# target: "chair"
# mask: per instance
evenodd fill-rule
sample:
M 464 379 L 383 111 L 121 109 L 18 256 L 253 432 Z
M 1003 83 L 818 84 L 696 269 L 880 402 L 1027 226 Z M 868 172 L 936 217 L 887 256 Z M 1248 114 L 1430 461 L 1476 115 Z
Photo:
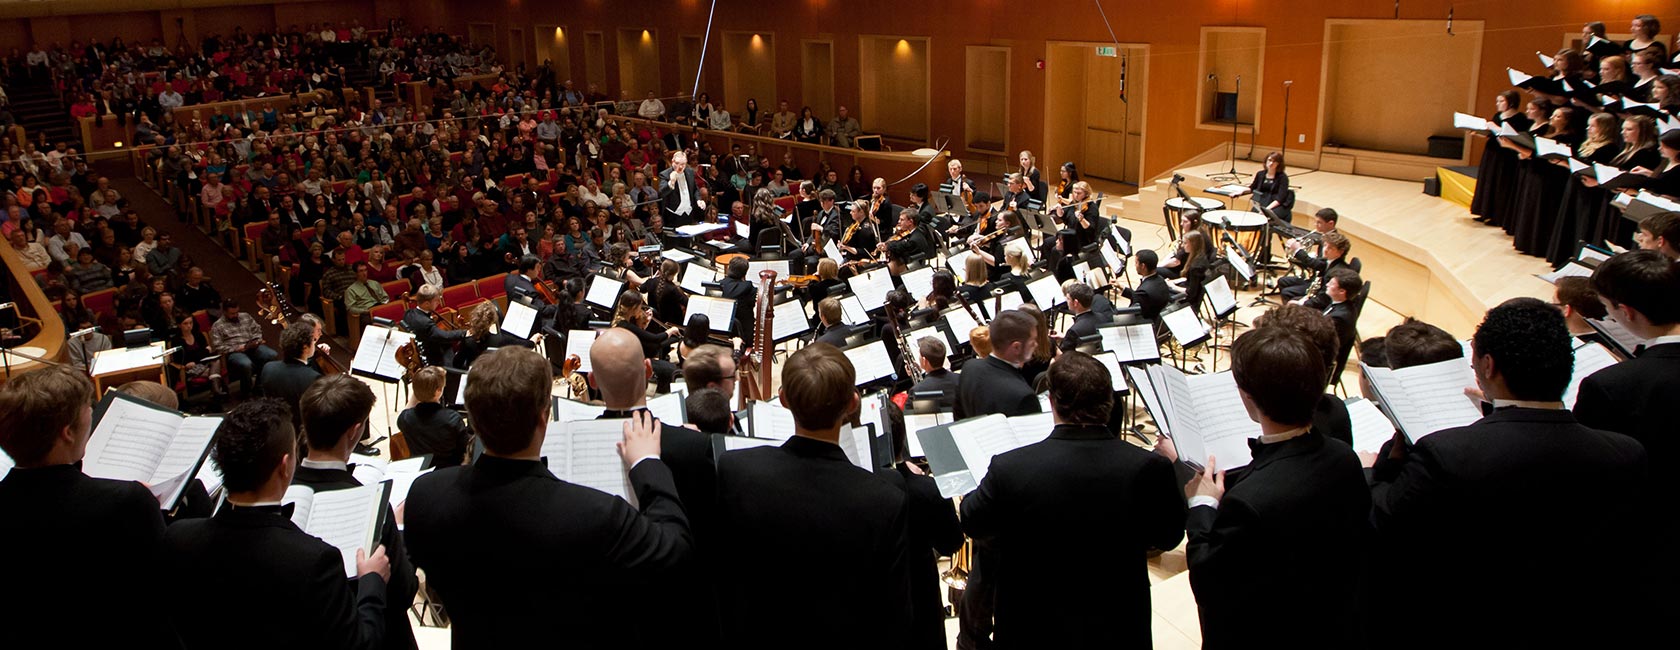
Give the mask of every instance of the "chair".
M 475 281 L 478 296 L 483 299 L 496 302 L 499 308 L 505 311 L 507 300 L 505 285 L 506 273 L 502 273 Z
M 1349 308 L 1352 314 L 1354 334 L 1351 341 L 1339 342 L 1340 346 L 1337 362 L 1334 373 L 1334 387 L 1346 397 L 1347 391 L 1342 381 L 1342 376 L 1351 353 L 1355 349 L 1359 347 L 1361 340 L 1357 326 L 1364 307 L 1369 297 L 1372 283 L 1366 280 L 1358 294 L 1349 301 Z
M 463 311 L 484 301 L 478 294 L 474 283 L 462 283 L 445 288 L 442 293 L 442 297 L 445 307 L 457 311 Z
M 168 376 L 170 387 L 177 394 L 182 410 L 210 412 L 218 412 L 222 410 L 222 396 L 225 389 L 225 384 L 219 389 L 214 380 L 208 377 L 188 378 L 184 364 L 171 361 L 168 365 Z M 212 374 L 220 376 L 224 383 L 227 376 L 225 357 L 219 357 L 213 362 L 214 367 Z M 207 336 L 207 333 L 200 332 L 199 336 Z M 205 313 L 201 311 L 194 314 Z
M 1361 260 L 1357 257 L 1349 258 L 1348 265 L 1354 272 L 1362 272 L 1362 265 Z
M 250 262 L 256 269 L 265 273 L 267 277 L 274 278 L 274 272 L 270 259 L 263 253 L 261 245 L 262 237 L 267 229 L 267 221 L 258 222 L 245 224 L 243 228 L 244 234 L 243 240 L 246 251 L 246 261 Z
M 81 297 L 82 305 L 97 316 L 101 317 L 114 313 L 114 302 L 117 291 L 114 287 L 85 294 Z
M 388 440 L 391 461 L 402 461 L 413 456 L 407 442 L 404 434 L 400 431 L 396 431 L 391 434 Z
M 192 315 L 201 333 L 208 335 L 212 325 L 212 320 L 207 310 L 196 310 Z

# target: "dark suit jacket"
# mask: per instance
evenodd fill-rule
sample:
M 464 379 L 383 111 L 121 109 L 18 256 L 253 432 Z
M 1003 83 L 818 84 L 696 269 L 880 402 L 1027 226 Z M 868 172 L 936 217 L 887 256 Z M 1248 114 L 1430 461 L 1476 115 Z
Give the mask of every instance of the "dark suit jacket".
M 1003 360 L 990 356 L 983 359 L 975 359 L 965 363 L 959 377 L 954 414 L 956 420 L 994 413 L 1000 413 L 1009 416 L 1037 413 L 1041 410 L 1036 394 L 1018 369 Z
M 1338 440 L 1351 447 L 1353 440 L 1351 417 L 1344 401 L 1333 393 L 1326 393 L 1315 406 L 1312 424 L 1316 432 L 1320 433 L 1333 440 Z
M 1338 337 L 1339 347 L 1334 371 L 1338 377 L 1343 370 L 1349 355 L 1354 346 L 1356 337 L 1354 318 L 1351 305 L 1346 302 L 1328 305 L 1325 312 L 1331 319 Z
M 814 340 L 814 343 L 827 343 L 838 348 L 844 348 L 846 339 L 847 339 L 852 329 L 851 327 L 843 324 L 836 324 L 828 329 L 821 335 Z
M 535 343 L 530 340 L 499 330 L 480 337 L 466 336 L 462 338 L 451 365 L 461 369 L 469 369 L 474 361 L 492 348 L 513 347 L 535 348 Z
M 417 648 L 407 610 L 418 590 L 418 581 L 415 569 L 408 556 L 402 533 L 398 528 L 394 512 L 387 506 L 380 542 L 384 546 L 390 565 L 390 577 L 386 587 L 386 594 L 384 648 Z M 362 485 L 349 470 L 324 469 L 298 467 L 292 483 L 309 487 L 317 492 L 355 488 Z
M 1679 452 L 1673 415 L 1676 404 L 1680 404 L 1680 344 L 1666 344 L 1649 347 L 1633 358 L 1601 370 L 1582 380 L 1574 410 L 1582 425 L 1629 435 L 1644 445 L 1652 467 L 1672 468 Z M 1674 482 L 1668 481 L 1655 486 L 1666 494 L 1673 495 Z
M 942 391 L 944 396 L 937 401 L 941 409 L 952 408 L 955 403 L 960 381 L 960 373 L 941 368 L 929 374 L 921 381 L 915 384 L 911 389 L 911 393 L 938 391 Z
M 948 647 L 945 632 L 943 605 L 937 562 L 939 557 L 953 555 L 963 546 L 964 538 L 957 514 L 951 500 L 941 496 L 933 477 L 915 474 L 902 466 L 880 470 L 875 474 L 905 492 L 910 504 L 909 531 L 913 616 L 910 647 L 920 650 L 943 650 Z
M 441 597 L 452 618 L 452 639 L 455 648 L 504 648 L 562 644 L 571 647 L 616 647 L 635 644 L 636 629 L 623 605 L 643 587 L 691 556 L 693 543 L 669 468 L 660 460 L 645 460 L 630 471 L 630 481 L 643 508 L 640 514 L 622 499 L 559 480 L 540 461 L 508 459 L 485 455 L 469 466 L 437 470 L 416 480 L 406 507 L 406 536 L 411 556 Z M 488 552 L 508 563 L 487 566 Z
M 1326 289 L 1326 285 L 1330 273 L 1339 268 L 1351 268 L 1344 257 L 1324 262 L 1323 270 L 1318 273 L 1316 277 L 1321 279 L 1316 292 L 1306 297 L 1304 305 L 1310 308 L 1322 311 L 1330 306 L 1331 302 Z
M 661 210 L 667 226 L 672 227 L 696 223 L 706 212 L 697 204 L 699 197 L 693 166 L 683 171 L 683 181 L 687 186 L 689 200 L 692 208 L 687 218 L 679 217 L 676 212 L 682 201 L 681 190 L 670 183 L 671 168 L 662 169 L 659 175 L 658 187 Z
M 180 643 L 167 620 L 169 609 L 179 607 L 182 601 L 166 601 L 149 592 L 163 584 L 166 574 L 158 566 L 165 527 L 157 499 L 140 483 L 91 478 L 82 473 L 79 464 L 13 470 L 0 483 L 0 518 L 7 532 L 0 535 L 0 557 L 8 558 L 4 589 L 0 589 L 0 609 L 9 623 L 0 635 L 0 646 L 23 648 L 37 643 L 43 646 L 101 648 L 132 647 L 179 647 Z M 27 640 L 26 633 L 48 635 Z
M 398 430 L 403 433 L 412 455 L 432 454 L 434 467 L 442 468 L 461 465 L 466 459 L 469 430 L 461 414 L 457 410 L 446 408 L 436 402 L 424 402 L 400 412 L 397 421 Z
M 302 395 L 312 383 L 321 377 L 321 373 L 309 365 L 295 359 L 288 359 L 283 362 L 265 364 L 260 374 L 260 385 L 264 396 L 281 399 L 291 408 L 294 426 L 300 422 L 299 406 Z
M 539 295 L 532 281 L 517 273 L 508 273 L 504 279 L 504 291 L 510 300 L 516 298 L 525 298 L 533 301 L 539 305 L 544 304 L 544 300 Z
M 1115 306 L 1111 300 L 1101 292 L 1097 292 L 1094 297 L 1091 312 L 1096 314 L 1101 323 L 1111 323 L 1117 311 Z
M 467 332 L 460 330 L 450 330 L 437 327 L 432 316 L 417 308 L 411 308 L 406 311 L 402 321 L 404 328 L 411 333 L 428 361 L 428 365 L 446 365 L 445 361 L 448 356 L 449 347 L 452 342 L 465 338 Z
M 720 282 L 722 298 L 735 301 L 734 317 L 735 323 L 732 332 L 750 343 L 755 322 L 754 309 L 757 293 L 756 283 L 748 280 L 725 277 Z
M 1187 520 L 1190 580 L 1198 605 L 1205 648 L 1274 647 L 1352 648 L 1358 644 L 1356 599 L 1369 527 L 1370 494 L 1360 462 L 1349 446 L 1312 431 L 1296 438 L 1264 446 L 1254 441 L 1254 459 L 1245 469 L 1244 481 L 1230 488 L 1217 507 L 1192 507 Z M 1312 602 L 1314 614 L 1312 625 L 1281 625 L 1276 619 L 1275 603 Z
M 1130 306 L 1140 308 L 1142 315 L 1158 325 L 1161 313 L 1171 301 L 1172 290 L 1159 273 L 1140 280 L 1136 287 L 1125 291 L 1125 296 L 1130 299 Z
M 1119 440 L 1104 426 L 1058 425 L 1047 440 L 993 457 L 984 481 L 961 501 L 963 530 L 997 552 L 985 568 L 986 581 L 997 589 L 995 638 L 998 647 L 1065 648 L 1150 647 L 1150 591 L 1144 565 L 1149 549 L 1173 549 L 1184 537 L 1185 503 L 1170 460 Z M 1107 561 L 1091 562 L 1088 552 L 1100 549 Z
M 1584 550 L 1622 547 L 1635 535 L 1649 534 L 1653 517 L 1645 495 L 1650 488 L 1645 450 L 1632 438 L 1583 426 L 1568 411 L 1505 407 L 1471 425 L 1430 434 L 1408 450 L 1403 460 L 1390 460 L 1385 447 L 1373 472 L 1372 520 L 1391 560 L 1386 592 L 1400 603 L 1429 599 L 1431 615 L 1411 618 L 1387 631 L 1399 646 L 1450 638 L 1463 647 L 1561 647 L 1566 644 L 1631 642 L 1646 625 L 1637 613 L 1653 601 L 1645 595 L 1655 567 L 1624 571 L 1592 572 L 1557 568 L 1561 558 L 1579 556 Z M 1569 616 L 1534 618 L 1559 602 L 1570 602 Z M 1627 625 L 1603 626 L 1605 620 L 1626 620 Z
M 300 530 L 277 507 L 225 508 L 211 518 L 175 522 L 165 533 L 165 569 L 176 579 L 167 582 L 177 627 L 188 648 L 221 648 L 234 638 L 241 647 L 282 649 L 311 648 L 381 648 L 385 642 L 387 585 L 377 574 L 347 580 L 340 550 Z
M 1062 351 L 1072 351 L 1078 347 L 1082 338 L 1096 335 L 1098 327 L 1103 321 L 1094 310 L 1089 310 L 1075 316 L 1073 323 L 1064 334 L 1059 346 Z
M 718 526 L 717 563 L 722 602 L 739 605 L 723 608 L 725 648 L 787 648 L 791 639 L 806 638 L 816 630 L 822 637 L 810 645 L 833 648 L 907 648 L 912 622 L 912 552 L 909 539 L 910 500 L 906 493 L 869 472 L 852 465 L 836 444 L 795 436 L 779 447 L 762 447 L 725 453 L 718 461 Z M 810 589 L 789 580 L 789 569 L 806 565 L 820 557 L 821 588 Z

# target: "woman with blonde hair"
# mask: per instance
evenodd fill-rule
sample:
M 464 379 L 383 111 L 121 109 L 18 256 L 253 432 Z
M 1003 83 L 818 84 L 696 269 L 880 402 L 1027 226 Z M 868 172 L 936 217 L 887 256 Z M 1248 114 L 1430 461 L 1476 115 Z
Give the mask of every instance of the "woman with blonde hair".
M 1558 205 L 1558 212 L 1549 235 L 1546 256 L 1556 267 L 1575 257 L 1579 242 L 1588 235 L 1592 225 L 1592 218 L 1610 197 L 1602 188 L 1586 185 L 1578 175 L 1568 183 Z M 1602 111 L 1588 117 L 1585 141 L 1575 149 L 1577 159 L 1589 165 L 1601 164 L 1610 165 L 1620 150 L 1615 115 Z M 1567 161 L 1557 160 L 1556 164 L 1567 165 Z M 1606 61 L 1619 57 L 1607 57 Z

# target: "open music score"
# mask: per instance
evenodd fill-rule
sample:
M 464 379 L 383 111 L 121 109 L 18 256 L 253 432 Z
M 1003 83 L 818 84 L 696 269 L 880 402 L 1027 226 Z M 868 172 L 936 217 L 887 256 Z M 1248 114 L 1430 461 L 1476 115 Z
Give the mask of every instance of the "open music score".
M 970 343 L 970 333 L 980 324 L 960 305 L 946 310 L 940 314 L 950 329 L 950 335 L 953 345 L 951 349 L 955 350 L 957 345 Z M 984 313 L 983 309 L 976 313 Z
M 773 309 L 772 338 L 777 343 L 801 336 L 811 329 L 810 320 L 805 311 L 804 303 L 796 298 L 776 304 Z
M 582 361 L 578 372 L 585 373 L 593 372 L 589 353 L 598 333 L 594 330 L 573 330 L 567 331 L 565 353 L 568 359 L 575 355 Z
M 352 475 L 365 486 L 381 482 L 388 482 L 392 485 L 387 501 L 393 509 L 404 503 L 414 481 L 433 470 L 431 454 L 426 454 L 388 463 L 377 457 L 352 454 L 350 459 Z
M 292 522 L 305 532 L 337 548 L 340 552 L 347 578 L 358 578 L 356 559 L 358 550 L 371 554 L 378 545 L 392 485 L 386 481 L 358 487 L 321 491 L 317 492 L 305 485 L 291 485 L 282 498 L 282 504 L 293 504 Z
M 1542 274 L 1536 274 L 1535 277 L 1554 285 L 1561 279 L 1567 277 L 1591 277 L 1594 270 L 1591 268 L 1574 261 L 1570 261 L 1563 266 L 1550 273 Z
M 695 314 L 705 314 L 709 320 L 710 331 L 726 333 L 731 332 L 735 313 L 735 302 L 731 300 L 701 295 L 696 295 L 689 298 L 684 316 L 684 322 Z
M 877 340 L 844 350 L 844 352 L 853 365 L 856 372 L 856 385 L 861 386 L 875 380 L 885 378 L 896 378 L 896 369 L 883 341 Z
M 1116 354 L 1117 361 L 1124 363 L 1155 361 L 1160 360 L 1159 349 L 1153 327 L 1147 323 L 1131 325 L 1099 327 L 1097 331 L 1101 337 L 1102 350 Z
M 509 299 L 507 306 L 507 312 L 501 324 L 501 330 L 524 339 L 530 339 L 534 332 L 538 315 L 537 310 L 517 300 Z
M 95 352 L 88 374 L 97 376 L 143 369 L 148 367 L 159 366 L 163 363 L 161 356 L 165 349 L 165 343 L 160 341 L 139 347 L 103 350 Z
M 1471 424 L 1482 417 L 1479 407 L 1465 395 L 1464 389 L 1477 384 L 1467 358 L 1457 358 L 1430 364 L 1399 369 L 1374 368 L 1362 363 L 1361 368 L 1395 424 L 1411 443 L 1415 444 L 1424 437 L 1441 430 Z
M 1383 444 L 1392 439 L 1395 428 L 1393 424 L 1373 402 L 1360 397 L 1345 399 L 1351 422 L 1353 435 L 1353 449 L 1357 452 L 1365 452 L 1376 453 L 1380 451 Z
M 942 495 L 949 497 L 967 493 L 982 482 L 994 456 L 1045 440 L 1054 428 L 1053 416 L 1048 412 L 1021 416 L 1007 417 L 996 414 L 971 418 L 923 430 L 923 445 L 929 456 L 930 466 L 936 464 L 941 467 L 934 470 L 936 474 L 950 474 L 950 467 L 967 476 L 965 481 L 941 484 Z M 946 489 L 961 489 L 959 493 L 947 494 Z M 956 458 L 950 458 L 951 452 L 955 452 Z
M 4 451 L 0 451 L 0 480 L 3 480 L 15 465 L 15 462 Z
M 173 509 L 206 458 L 221 417 L 188 416 L 116 391 L 109 391 L 94 408 L 92 433 L 88 439 L 81 470 L 91 477 L 141 482 L 147 486 L 165 511 Z
M 990 317 L 994 318 L 1003 311 L 1013 310 L 1026 302 L 1020 291 L 1006 290 L 1001 296 L 1001 302 L 996 298 L 982 301 L 984 308 Z
M 679 426 L 686 422 L 686 391 L 674 391 L 650 398 L 645 402 L 648 412 L 663 423 L 675 426 Z
M 1197 314 L 1194 306 L 1190 306 L 1163 312 L 1161 316 L 1162 322 L 1182 348 L 1190 348 L 1205 341 L 1209 338 L 1210 331 Z
M 1254 273 L 1253 269 L 1237 247 L 1228 247 L 1225 255 L 1228 262 L 1236 269 L 1240 276 L 1246 280 L 1254 280 Z
M 768 401 L 755 401 L 748 405 L 745 428 L 752 437 L 757 438 L 781 441 L 788 439 L 795 435 L 796 427 L 791 411 L 777 403 Z
M 1159 377 L 1165 381 L 1164 404 L 1171 414 L 1170 436 L 1178 451 L 1180 461 L 1200 471 L 1204 469 L 1209 455 L 1215 456 L 1219 471 L 1247 466 L 1253 457 L 1247 441 L 1261 435 L 1260 425 L 1251 419 L 1242 403 L 1233 375 L 1228 371 L 1214 374 L 1188 375 L 1174 367 L 1161 365 L 1150 369 L 1159 368 Z
M 617 443 L 623 440 L 624 419 L 592 419 L 566 422 L 550 421 L 541 450 L 546 466 L 557 478 L 581 486 L 593 488 L 625 500 L 633 506 L 637 505 L 624 464 L 617 451 Z
M 905 362 L 919 361 L 921 357 L 918 342 L 922 337 L 932 337 L 946 343 L 947 350 L 955 349 L 956 343 L 940 329 L 937 322 L 914 330 L 906 332 L 905 339 L 908 343 L 909 349 L 905 351 L 913 356 Z
M 854 427 L 848 424 L 841 426 L 838 443 L 850 462 L 856 466 L 867 471 L 873 471 L 873 465 L 874 461 L 871 442 L 871 427 L 865 426 Z
M 406 371 L 395 357 L 396 349 L 413 342 L 414 338 L 410 333 L 383 326 L 370 324 L 366 326 L 351 362 L 351 371 L 353 375 L 365 377 L 388 383 L 400 381 Z
M 776 272 L 778 278 L 787 278 L 790 274 L 790 262 L 787 260 L 748 260 L 749 269 L 747 277 L 750 279 L 756 280 L 761 272 L 765 270 L 771 270 Z
M 906 441 L 908 450 L 911 457 L 925 457 L 925 452 L 921 443 L 920 431 L 938 426 L 949 424 L 955 420 L 952 412 L 935 412 L 933 413 L 904 413 L 905 428 L 908 433 Z
M 770 447 L 779 446 L 785 441 L 773 439 L 758 438 L 721 434 L 712 434 L 712 440 L 714 456 L 731 451 L 761 447 Z
M 885 305 L 888 293 L 894 289 L 893 277 L 890 270 L 885 268 L 880 268 L 848 278 L 847 282 L 853 293 L 867 310 L 877 309 Z
M 624 290 L 625 282 L 597 274 L 592 276 L 590 283 L 585 295 L 585 302 L 610 310 L 616 309 L 619 295 Z
M 1125 393 L 1128 389 L 1121 362 L 1113 352 L 1102 352 L 1093 356 L 1109 371 L 1113 391 L 1117 393 Z
M 1586 319 L 1587 323 L 1610 344 L 1615 351 L 1623 358 L 1631 358 L 1638 347 L 1645 344 L 1646 340 L 1635 335 L 1618 322 L 1610 319 L 1599 320 L 1595 319 Z
M 1589 342 L 1577 342 L 1574 348 L 1574 359 L 1571 379 L 1563 395 L 1562 400 L 1567 408 L 1574 409 L 1582 381 L 1596 372 L 1617 363 L 1615 356 L 1603 345 Z
M 718 275 L 716 271 L 701 264 L 690 262 L 684 265 L 684 270 L 679 282 L 679 286 L 690 293 L 702 295 L 706 293 L 705 283 L 717 281 Z
M 604 405 L 586 403 L 557 396 L 553 396 L 551 408 L 551 421 L 570 422 L 596 419 L 605 412 Z
M 1238 308 L 1237 299 L 1231 287 L 1223 275 L 1215 275 L 1212 281 L 1207 282 L 1204 286 L 1204 293 L 1215 316 L 1219 318 L 1223 318 L 1235 312 Z
M 965 249 L 949 254 L 946 259 L 946 265 L 955 275 L 959 282 L 967 281 L 964 275 L 966 272 L 966 262 L 967 258 L 974 255 L 972 251 Z
M 913 271 L 908 272 L 898 277 L 904 283 L 904 288 L 913 298 L 922 299 L 931 293 L 934 273 L 934 267 L 926 266 Z
M 1454 127 L 1460 129 L 1475 131 L 1484 133 L 1491 133 L 1497 130 L 1498 127 L 1492 122 L 1481 117 L 1460 112 L 1455 112 L 1453 116 Z
M 848 325 L 861 325 L 871 321 L 868 311 L 859 297 L 854 294 L 841 297 L 842 314 L 843 322 Z
M 1047 312 L 1066 301 L 1061 289 L 1060 282 L 1052 273 L 1027 283 L 1028 292 L 1032 295 L 1035 304 L 1042 310 Z

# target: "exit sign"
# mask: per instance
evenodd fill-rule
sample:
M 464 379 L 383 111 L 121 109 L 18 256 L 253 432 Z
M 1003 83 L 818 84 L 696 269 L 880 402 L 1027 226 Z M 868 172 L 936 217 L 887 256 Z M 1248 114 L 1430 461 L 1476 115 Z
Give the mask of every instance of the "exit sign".
M 1106 57 L 1117 57 L 1117 48 L 1113 46 L 1099 46 L 1095 48 L 1097 56 Z

